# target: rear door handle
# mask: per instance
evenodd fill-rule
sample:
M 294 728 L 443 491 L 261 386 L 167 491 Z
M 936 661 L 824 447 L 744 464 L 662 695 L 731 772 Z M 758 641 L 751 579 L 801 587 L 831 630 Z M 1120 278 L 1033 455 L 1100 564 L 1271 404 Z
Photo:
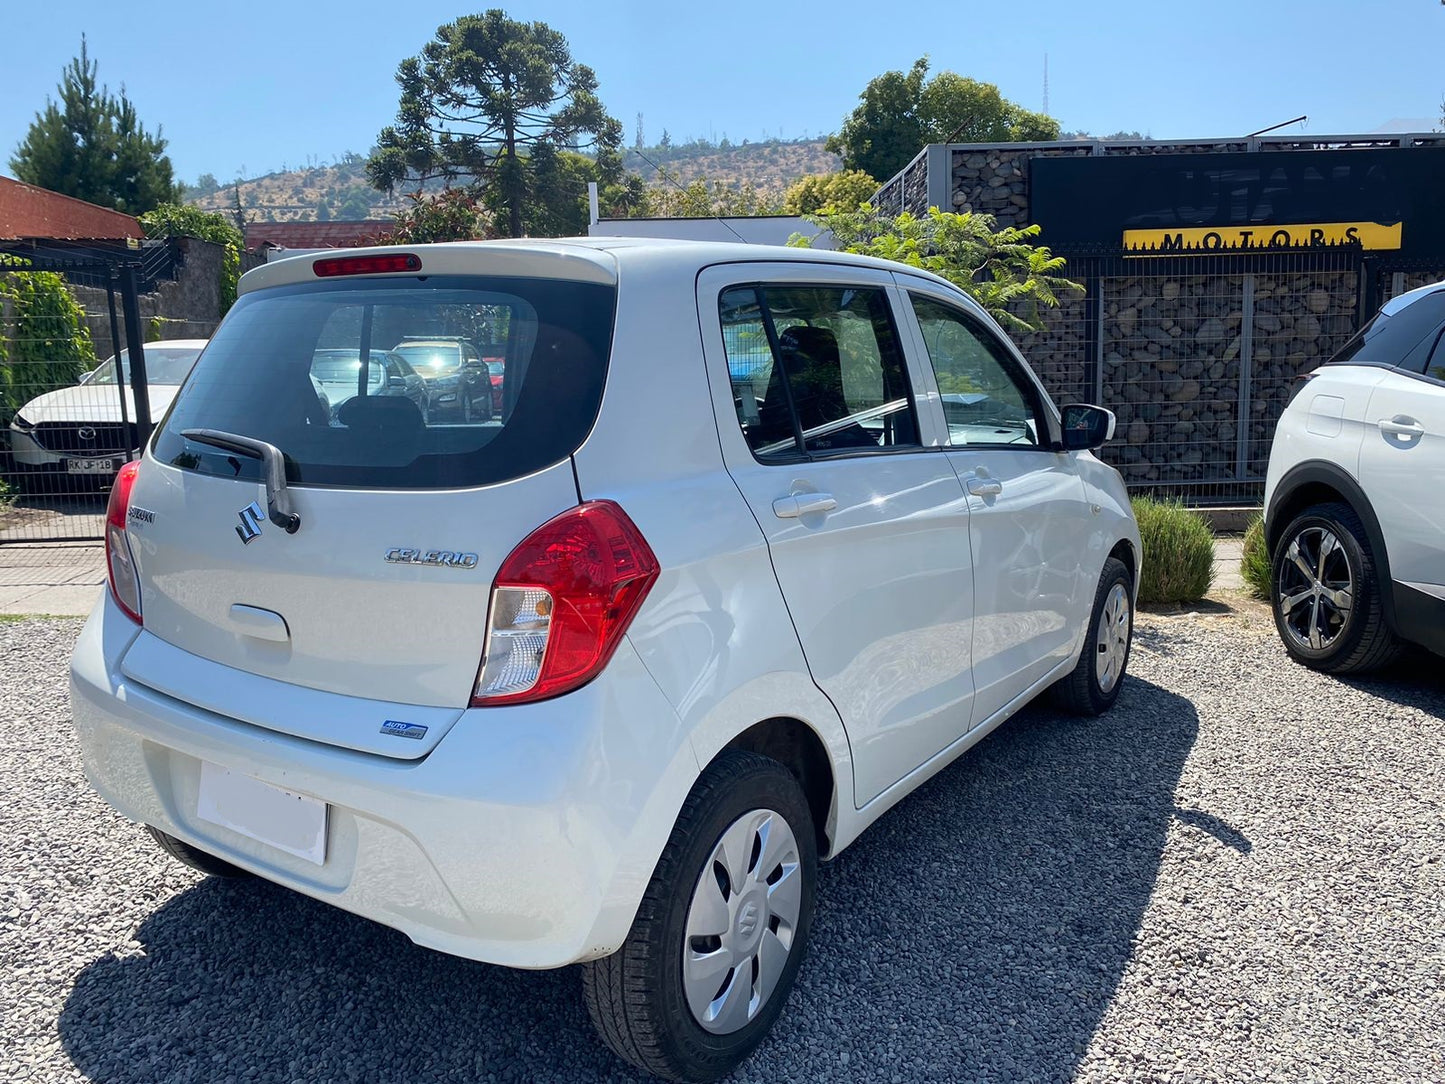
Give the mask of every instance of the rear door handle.
M 996 479 L 977 477 L 972 477 L 967 480 L 967 488 L 970 494 L 981 497 L 996 496 L 1000 495 L 1003 490 L 1002 482 Z
M 804 493 L 776 499 L 773 503 L 773 510 L 779 519 L 797 518 L 814 513 L 824 513 L 832 511 L 837 508 L 837 501 L 828 493 Z
M 1411 438 L 1422 437 L 1425 433 L 1424 427 L 1416 420 L 1410 417 L 1402 415 L 1398 415 L 1393 418 L 1380 420 L 1377 424 L 1380 431 L 1385 434 L 1394 436 Z

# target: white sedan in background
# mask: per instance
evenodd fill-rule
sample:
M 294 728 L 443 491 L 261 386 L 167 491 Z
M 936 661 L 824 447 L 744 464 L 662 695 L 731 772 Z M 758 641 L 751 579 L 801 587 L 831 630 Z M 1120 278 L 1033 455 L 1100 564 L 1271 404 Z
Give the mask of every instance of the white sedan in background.
M 47 392 L 27 402 L 10 421 L 10 445 L 13 462 L 21 478 L 60 474 L 91 476 L 108 483 L 138 444 L 135 438 L 135 399 L 130 387 L 130 368 L 126 350 L 113 357 L 84 376 L 78 385 Z M 207 339 L 155 341 L 144 348 L 151 419 L 158 421 L 168 410 Z

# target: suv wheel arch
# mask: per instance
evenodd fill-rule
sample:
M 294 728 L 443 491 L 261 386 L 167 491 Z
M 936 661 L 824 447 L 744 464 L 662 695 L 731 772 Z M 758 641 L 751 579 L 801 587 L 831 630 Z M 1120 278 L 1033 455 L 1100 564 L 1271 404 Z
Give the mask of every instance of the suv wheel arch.
M 1309 507 L 1332 502 L 1344 503 L 1354 510 L 1364 526 L 1380 581 L 1378 588 L 1386 626 L 1393 633 L 1398 633 L 1393 586 L 1388 552 L 1378 518 L 1359 483 L 1343 469 L 1331 462 L 1315 460 L 1302 462 L 1286 473 L 1279 483 L 1266 511 L 1266 549 L 1272 563 L 1283 529 L 1298 515 Z

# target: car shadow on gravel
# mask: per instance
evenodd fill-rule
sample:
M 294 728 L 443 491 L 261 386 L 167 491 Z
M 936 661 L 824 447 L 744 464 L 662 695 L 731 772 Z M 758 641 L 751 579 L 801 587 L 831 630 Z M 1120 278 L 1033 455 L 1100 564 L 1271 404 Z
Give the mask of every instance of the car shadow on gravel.
M 1121 979 L 1158 871 L 1181 771 L 1197 732 L 1197 715 L 1188 700 L 1131 677 L 1114 712 L 1098 721 L 1069 718 L 1040 708 L 1028 709 L 892 811 L 821 874 L 812 951 L 774 1035 L 734 1077 L 739 1080 L 1068 1080 Z M 59 1017 L 60 1038 L 77 1069 L 105 1084 L 148 1084 L 160 1080 L 243 1081 L 633 1080 L 593 1037 L 581 1003 L 578 971 L 521 972 L 472 963 L 415 947 L 402 935 L 264 882 L 206 880 L 169 901 L 144 920 L 136 934 L 145 954 L 104 956 L 83 967 Z
M 1445 660 L 1420 648 L 1413 648 L 1402 659 L 1386 669 L 1359 676 L 1352 675 L 1340 676 L 1335 679 L 1353 688 L 1402 707 L 1417 709 L 1445 720 Z

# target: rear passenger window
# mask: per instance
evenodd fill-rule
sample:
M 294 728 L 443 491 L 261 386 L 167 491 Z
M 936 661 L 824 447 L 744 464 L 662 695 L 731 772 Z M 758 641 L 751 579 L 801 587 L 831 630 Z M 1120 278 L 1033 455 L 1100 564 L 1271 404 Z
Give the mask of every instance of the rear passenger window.
M 918 446 L 917 426 L 898 341 L 882 289 L 849 287 L 751 285 L 731 288 L 720 296 L 720 316 L 735 407 L 740 425 L 753 453 L 761 460 L 782 460 Z

